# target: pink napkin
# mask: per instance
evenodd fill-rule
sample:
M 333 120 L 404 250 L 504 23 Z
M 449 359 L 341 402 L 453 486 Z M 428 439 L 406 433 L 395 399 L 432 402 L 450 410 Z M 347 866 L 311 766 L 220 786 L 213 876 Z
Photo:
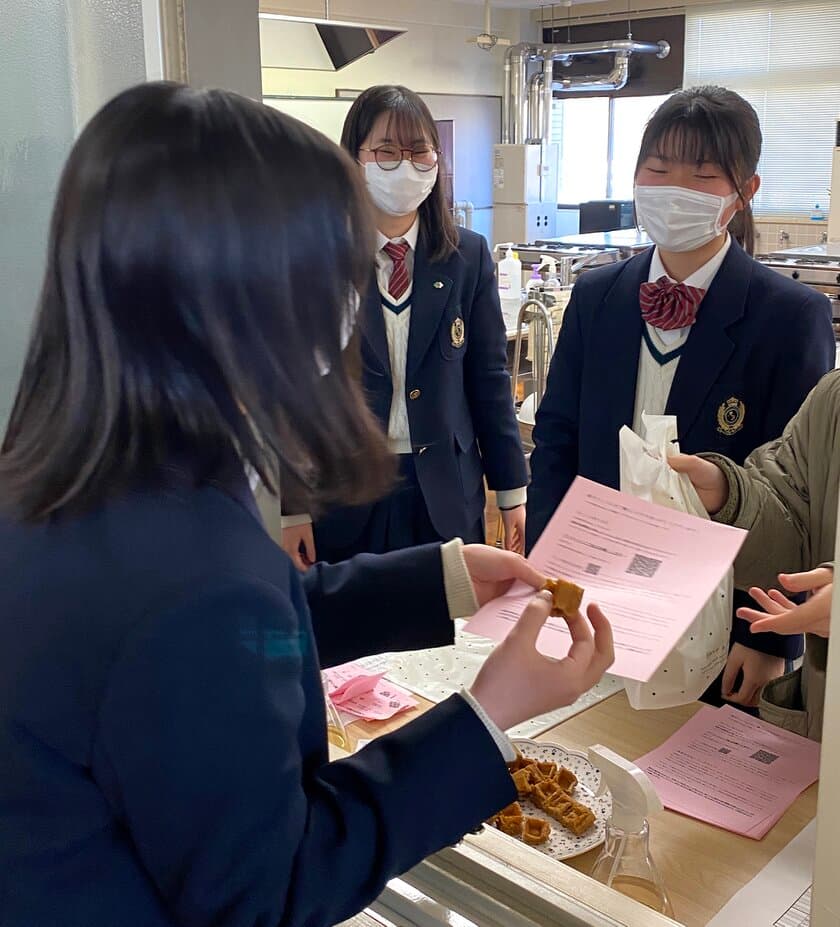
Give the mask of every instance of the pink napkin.
M 385 680 L 383 674 L 368 674 L 361 665 L 353 663 L 349 663 L 323 671 L 327 691 L 332 702 L 341 711 L 367 721 L 386 720 L 419 704 L 405 690 Z

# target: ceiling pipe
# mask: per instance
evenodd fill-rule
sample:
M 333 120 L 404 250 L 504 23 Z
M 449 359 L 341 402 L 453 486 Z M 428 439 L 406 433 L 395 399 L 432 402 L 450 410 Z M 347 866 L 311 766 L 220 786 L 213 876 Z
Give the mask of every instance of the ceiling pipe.
M 533 47 L 524 43 L 512 45 L 505 55 L 505 66 L 506 76 L 505 83 L 509 85 L 510 92 L 506 94 L 502 100 L 502 142 L 521 146 L 525 141 L 526 125 L 523 110 L 527 103 L 528 62 L 533 56 Z
M 541 132 L 540 140 L 546 141 L 550 133 L 551 109 L 550 102 L 553 91 L 574 92 L 620 89 L 626 85 L 629 74 L 629 55 L 634 54 L 654 54 L 661 59 L 670 55 L 670 44 L 665 41 L 653 43 L 628 39 L 602 42 L 540 45 L 521 43 L 507 49 L 504 68 L 504 87 L 502 117 L 502 142 L 520 144 L 538 140 L 534 133 Z M 553 62 L 569 65 L 574 57 L 609 54 L 615 55 L 614 67 L 608 74 L 558 79 L 553 75 Z M 542 68 L 528 80 L 528 61 L 542 61 Z
M 544 115 L 544 72 L 540 70 L 532 74 L 528 82 L 528 114 L 527 123 L 528 129 L 526 143 L 532 144 L 541 142 L 539 130 L 543 123 Z
M 576 78 L 554 78 L 552 91 L 557 90 L 564 92 L 582 92 L 602 90 L 619 90 L 626 86 L 629 75 L 629 54 L 621 53 L 616 55 L 613 70 L 605 75 L 589 75 Z
M 566 57 L 570 58 L 576 56 L 621 53 L 654 54 L 661 59 L 667 58 L 670 53 L 670 44 L 664 40 L 656 43 L 642 42 L 627 39 L 621 40 L 568 44 L 556 44 L 539 47 L 540 58 L 548 54 L 556 60 L 561 60 Z
M 508 144 L 510 140 L 511 80 L 511 63 L 510 54 L 508 53 L 505 58 L 504 69 L 504 81 L 502 103 L 502 136 L 501 140 L 503 144 Z
M 546 57 L 543 61 L 543 67 L 540 73 L 542 77 L 541 97 L 542 103 L 541 107 L 540 120 L 532 125 L 529 131 L 533 133 L 539 132 L 541 140 L 547 144 L 551 139 L 552 105 L 554 80 L 553 76 L 554 62 L 552 58 Z
M 614 69 L 609 74 L 584 76 L 573 78 L 558 78 L 554 76 L 548 93 L 546 93 L 546 70 L 536 71 L 528 81 L 528 91 L 526 143 L 537 144 L 550 138 L 551 130 L 551 100 L 567 93 L 612 90 L 619 90 L 626 86 L 629 76 L 629 55 L 621 54 L 616 56 Z M 549 58 L 544 64 L 554 65 Z
M 555 81 L 548 82 L 549 91 L 546 93 L 546 74 L 554 69 L 552 59 L 545 59 L 543 63 L 543 69 L 533 72 L 528 82 L 527 101 L 526 144 L 538 144 L 550 136 L 551 120 L 551 101 L 555 87 L 559 87 L 559 83 Z

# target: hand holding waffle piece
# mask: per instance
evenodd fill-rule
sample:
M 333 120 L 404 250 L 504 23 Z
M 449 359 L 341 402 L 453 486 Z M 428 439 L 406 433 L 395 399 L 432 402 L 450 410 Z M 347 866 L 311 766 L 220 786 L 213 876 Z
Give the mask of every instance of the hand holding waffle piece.
M 506 618 L 510 630 L 485 661 L 469 691 L 499 728 L 506 730 L 524 721 L 572 703 L 599 681 L 614 659 L 612 632 L 606 617 L 595 603 L 590 603 L 585 617 L 578 609 L 572 617 L 563 617 L 565 636 L 562 654 L 547 656 L 536 647 L 542 631 L 553 633 L 546 623 L 556 607 L 554 593 L 545 589 L 534 595 L 517 619 L 514 613 Z M 574 604 L 564 591 L 563 608 Z

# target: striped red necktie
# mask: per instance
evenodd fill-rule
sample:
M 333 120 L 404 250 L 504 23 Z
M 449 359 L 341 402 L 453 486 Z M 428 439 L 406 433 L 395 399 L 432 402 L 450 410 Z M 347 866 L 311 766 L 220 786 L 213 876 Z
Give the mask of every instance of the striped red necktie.
M 406 256 L 410 246 L 405 242 L 388 242 L 383 246 L 383 250 L 393 263 L 393 267 L 388 284 L 388 291 L 393 299 L 399 301 L 409 287 L 409 273 L 406 261 Z
M 643 283 L 640 288 L 640 305 L 644 321 L 656 328 L 667 331 L 680 329 L 692 325 L 695 321 L 698 309 L 706 291 L 683 283 L 675 283 L 665 276 L 654 282 Z

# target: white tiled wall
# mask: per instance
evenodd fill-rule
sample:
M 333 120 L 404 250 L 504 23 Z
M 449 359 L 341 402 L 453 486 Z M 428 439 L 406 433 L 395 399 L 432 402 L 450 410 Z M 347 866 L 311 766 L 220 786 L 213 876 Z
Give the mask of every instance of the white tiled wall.
M 756 229 L 757 233 L 756 254 L 768 253 L 789 248 L 809 246 L 820 242 L 822 234 L 827 231 L 827 221 L 815 221 L 800 217 L 782 217 L 762 216 L 756 218 Z M 782 240 L 781 236 L 784 231 L 789 235 L 789 240 Z

